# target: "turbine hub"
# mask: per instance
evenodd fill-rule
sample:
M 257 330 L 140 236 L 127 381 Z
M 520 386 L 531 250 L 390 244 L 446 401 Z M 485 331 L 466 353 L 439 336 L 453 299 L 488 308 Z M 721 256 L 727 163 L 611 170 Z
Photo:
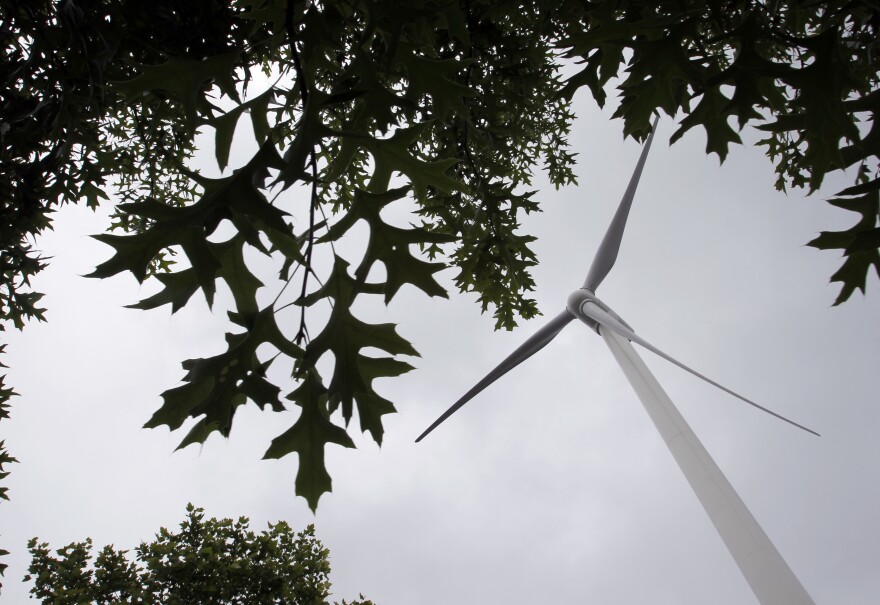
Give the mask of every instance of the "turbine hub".
M 593 303 L 632 331 L 632 328 L 606 304 L 591 291 L 585 288 L 581 288 L 570 294 L 567 301 L 567 309 L 572 315 L 598 333 L 599 333 L 599 324 L 582 310 L 587 303 Z

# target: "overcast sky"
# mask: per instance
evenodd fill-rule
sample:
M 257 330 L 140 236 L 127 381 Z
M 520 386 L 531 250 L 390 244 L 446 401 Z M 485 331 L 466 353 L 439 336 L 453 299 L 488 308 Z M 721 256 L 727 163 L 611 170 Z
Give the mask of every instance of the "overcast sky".
M 96 544 L 132 548 L 163 526 L 177 526 L 191 501 L 215 516 L 250 516 L 255 530 L 283 518 L 299 529 L 312 522 L 331 553 L 334 598 L 370 597 L 379 605 L 586 603 L 739 605 L 756 601 L 601 338 L 573 323 L 547 348 L 479 396 L 421 444 L 412 441 L 434 418 L 564 305 L 568 293 L 579 287 L 638 156 L 639 144 L 621 141 L 621 123 L 581 102 L 572 139 L 579 154 L 578 186 L 558 191 L 539 183 L 544 213 L 523 219 L 525 230 L 537 236 L 536 296 L 545 315 L 510 333 L 495 332 L 472 298 L 452 291 L 452 271 L 443 274 L 451 300 L 430 299 L 406 287 L 388 309 L 371 303 L 356 309 L 368 321 L 393 321 L 422 354 L 410 375 L 380 383 L 380 392 L 398 404 L 399 414 L 387 418 L 386 443 L 380 451 L 368 438 L 357 438 L 358 450 L 327 449 L 334 492 L 323 497 L 315 517 L 292 487 L 298 460 L 260 461 L 270 440 L 294 422 L 296 412 L 260 413 L 253 404 L 239 412 L 230 441 L 215 435 L 205 445 L 171 453 L 184 434 L 140 428 L 160 404 L 159 393 L 180 383 L 180 360 L 220 353 L 225 326 L 222 308 L 212 316 L 201 301 L 172 317 L 167 307 L 149 313 L 121 308 L 155 291 L 127 275 L 100 281 L 80 277 L 110 255 L 110 249 L 86 236 L 104 230 L 105 218 L 77 207 L 64 210 L 38 246 L 55 259 L 34 285 L 45 294 L 49 322 L 8 333 L 8 382 L 21 394 L 0 430 L 18 463 L 10 468 L 10 502 L 2 505 L 2 543 L 9 551 L 3 601 L 25 602 L 26 541 L 35 535 L 57 547 L 91 536 Z M 839 255 L 803 246 L 821 230 L 847 228 L 857 217 L 821 201 L 847 182 L 839 179 L 813 197 L 775 192 L 772 168 L 760 149 L 735 147 L 725 165 L 705 155 L 703 134 L 695 133 L 669 148 L 673 123 L 662 119 L 616 266 L 598 292 L 641 336 L 709 377 L 823 434 L 819 439 L 762 414 L 646 352 L 646 361 L 817 603 L 875 604 L 880 596 L 880 405 L 880 333 L 878 280 L 841 307 L 830 307 L 839 289 L 827 280 L 839 265 Z

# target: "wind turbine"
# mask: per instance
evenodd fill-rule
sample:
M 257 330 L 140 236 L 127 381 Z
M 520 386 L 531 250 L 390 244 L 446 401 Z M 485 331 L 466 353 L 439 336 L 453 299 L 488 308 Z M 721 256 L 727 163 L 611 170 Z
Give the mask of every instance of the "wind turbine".
M 600 334 L 611 351 L 754 593 L 762 605 L 815 605 L 813 601 L 791 569 L 638 354 L 631 343 L 636 343 L 681 368 L 748 404 L 809 433 L 817 433 L 738 394 L 695 371 L 639 337 L 628 324 L 594 294 L 615 263 L 632 203 L 656 128 L 656 117 L 625 193 L 594 258 L 583 286 L 570 295 L 565 309 L 519 347 L 448 409 L 415 440 L 420 441 L 477 394 L 548 344 L 567 325 L 576 318 Z

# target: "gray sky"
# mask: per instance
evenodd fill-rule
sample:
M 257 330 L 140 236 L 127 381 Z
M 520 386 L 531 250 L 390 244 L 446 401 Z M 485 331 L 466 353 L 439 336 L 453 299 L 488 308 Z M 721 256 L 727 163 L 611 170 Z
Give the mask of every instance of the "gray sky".
M 34 285 L 46 294 L 49 322 L 8 334 L 8 381 L 22 396 L 13 401 L 13 419 L 0 425 L 10 452 L 20 460 L 8 480 L 12 500 L 2 505 L 2 546 L 12 551 L 4 585 L 5 602 L 25 602 L 26 540 L 35 535 L 57 547 L 86 538 L 127 548 L 182 520 L 187 501 L 203 506 L 211 516 L 249 516 L 255 529 L 283 518 L 299 529 L 312 522 L 331 553 L 335 599 L 365 595 L 381 605 L 570 602 L 734 605 L 756 601 L 600 337 L 573 323 L 550 346 L 478 397 L 418 446 L 412 440 L 445 408 L 565 304 L 566 296 L 580 285 L 639 154 L 638 144 L 620 141 L 621 124 L 583 102 L 572 138 L 579 153 L 579 186 L 557 192 L 541 184 L 544 213 L 524 219 L 525 230 L 538 237 L 537 297 L 544 315 L 511 333 L 493 332 L 491 316 L 481 316 L 473 297 L 451 293 L 451 300 L 433 300 L 406 288 L 387 310 L 372 302 L 357 309 L 366 321 L 393 321 L 422 354 L 415 372 L 380 385 L 380 392 L 397 403 L 400 413 L 387 419 L 386 445 L 380 450 L 367 438 L 357 438 L 358 451 L 331 446 L 327 455 L 335 492 L 323 497 L 316 517 L 292 491 L 297 460 L 260 461 L 269 441 L 295 421 L 295 413 L 260 413 L 252 404 L 240 412 L 230 441 L 214 436 L 204 446 L 171 453 L 183 435 L 140 428 L 160 404 L 159 393 L 179 383 L 182 359 L 219 353 L 225 326 L 221 307 L 211 316 L 201 301 L 172 317 L 166 308 L 146 313 L 122 308 L 155 290 L 126 276 L 101 281 L 79 278 L 109 256 L 111 249 L 85 236 L 103 230 L 104 218 L 77 207 L 64 210 L 39 246 L 55 259 Z M 812 197 L 774 192 L 772 167 L 759 149 L 736 147 L 723 167 L 705 155 L 703 134 L 693 132 L 670 149 L 671 119 L 662 119 L 617 263 L 598 294 L 650 342 L 723 384 L 823 434 L 817 439 L 756 411 L 646 352 L 647 362 L 817 603 L 875 604 L 880 594 L 880 451 L 878 279 L 871 276 L 868 295 L 832 309 L 838 288 L 826 282 L 839 264 L 838 255 L 802 246 L 821 230 L 849 227 L 857 217 L 821 201 L 846 182 L 839 179 Z

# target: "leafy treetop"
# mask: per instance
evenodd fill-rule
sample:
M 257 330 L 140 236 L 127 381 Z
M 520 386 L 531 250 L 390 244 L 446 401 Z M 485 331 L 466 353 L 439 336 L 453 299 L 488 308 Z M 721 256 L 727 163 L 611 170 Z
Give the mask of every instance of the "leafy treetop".
M 185 362 L 184 384 L 163 393 L 163 404 L 146 425 L 177 428 L 194 421 L 180 446 L 204 441 L 214 431 L 228 437 L 237 409 L 249 401 L 278 412 L 287 400 L 300 409 L 296 423 L 272 442 L 265 456 L 299 455 L 296 489 L 313 506 L 332 485 L 323 460 L 327 443 L 353 447 L 347 424 L 354 416 L 378 444 L 384 436 L 382 417 L 395 409 L 372 385 L 377 378 L 398 376 L 412 367 L 400 357 L 418 354 L 391 324 L 369 324 L 352 312 L 358 297 L 381 296 L 386 303 L 408 284 L 431 296 L 447 296 L 434 275 L 446 266 L 456 269 L 456 287 L 473 293 L 504 329 L 537 313 L 529 270 L 538 262 L 517 221 L 540 206 L 530 188 L 535 172 L 542 169 L 557 188 L 574 182 L 574 156 L 568 146 L 572 97 L 585 88 L 601 106 L 613 85 L 625 136 L 644 137 L 655 111 L 680 119 L 674 141 L 696 126 L 706 130 L 708 151 L 723 159 L 747 123 L 758 128 L 778 175 L 777 187 L 818 188 L 827 173 L 855 166 L 854 183 L 831 202 L 862 216 L 850 231 L 822 234 L 811 245 L 843 250 L 845 263 L 832 279 L 843 283 L 838 303 L 862 288 L 871 267 L 880 272 L 877 93 L 880 11 L 873 2 L 561 0 L 221 0 L 130 2 L 122 0 L 1 1 L 3 63 L 2 136 L 3 317 L 16 323 L 42 314 L 26 282 L 44 263 L 29 246 L 29 238 L 48 226 L 51 209 L 66 201 L 98 205 L 116 193 L 115 231 L 96 236 L 114 251 L 91 275 L 102 278 L 128 271 L 141 281 L 153 276 L 162 289 L 133 307 L 181 309 L 198 291 L 212 304 L 219 279 L 234 295 L 226 352 Z M 211 133 L 221 177 L 207 177 L 190 165 L 197 133 Z M 231 144 L 239 123 L 248 123 L 259 148 L 247 162 L 229 169 Z M 370 233 L 358 259 L 338 256 L 334 245 L 356 225 L 366 226 Z M 298 384 L 286 397 L 267 377 L 268 367 L 286 359 Z M 247 264 L 254 253 L 277 260 L 277 281 L 264 285 Z M 409 228 L 391 225 L 384 211 L 405 199 L 417 209 Z M 316 328 L 309 312 L 315 305 L 331 306 L 329 321 Z M 332 268 L 320 276 L 313 261 L 316 250 L 328 250 Z M 564 79 L 561 69 L 575 65 L 576 74 Z
M 205 519 L 203 510 L 188 504 L 186 517 L 177 533 L 161 528 L 152 542 L 144 542 L 134 550 L 134 560 L 130 560 L 128 551 L 118 550 L 111 545 L 103 547 L 93 561 L 91 539 L 65 546 L 52 553 L 48 544 L 33 539 L 28 543 L 32 559 L 25 581 L 33 581 L 31 596 L 54 605 L 113 604 L 172 605 L 329 605 L 330 588 L 328 551 L 315 536 L 312 524 L 298 534 L 282 521 L 258 534 L 249 529 L 249 519 Z M 361 596 L 360 600 L 340 605 L 374 605 Z

